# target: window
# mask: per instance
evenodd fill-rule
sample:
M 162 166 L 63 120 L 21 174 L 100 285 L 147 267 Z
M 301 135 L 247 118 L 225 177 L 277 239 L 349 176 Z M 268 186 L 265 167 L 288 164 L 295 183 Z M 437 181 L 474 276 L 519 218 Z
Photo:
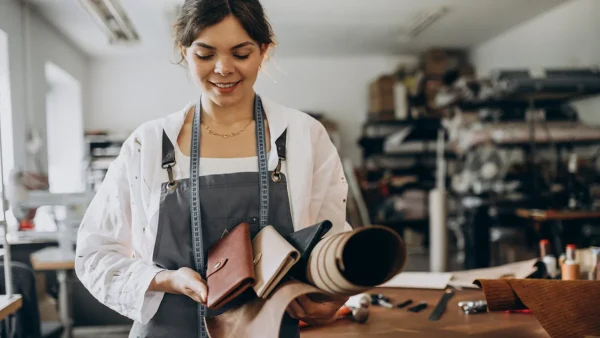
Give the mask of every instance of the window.
M 6 185 L 9 172 L 13 169 L 14 163 L 13 131 L 10 83 L 8 52 L 8 38 L 6 33 L 0 30 L 0 124 L 2 161 L 1 163 L 4 182 Z M 0 197 L 0 208 L 4 208 L 3 201 Z M 0 211 L 0 219 L 4 219 L 4 214 Z M 0 189 L 2 189 L 3 185 L 0 185 Z
M 55 193 L 79 193 L 85 190 L 84 174 L 85 170 L 84 134 L 83 126 L 81 90 L 81 84 L 68 73 L 53 63 L 46 63 L 45 72 L 48 88 L 46 99 L 46 127 L 48 158 L 48 172 L 50 192 Z

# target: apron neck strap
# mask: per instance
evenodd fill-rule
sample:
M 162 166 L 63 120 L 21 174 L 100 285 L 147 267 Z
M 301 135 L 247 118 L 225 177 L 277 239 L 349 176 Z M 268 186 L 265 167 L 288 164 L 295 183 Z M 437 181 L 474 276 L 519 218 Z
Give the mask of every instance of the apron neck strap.
M 174 146 L 167 135 L 165 131 L 163 129 L 162 142 L 162 167 L 164 168 L 173 167 L 175 164 L 175 151 Z
M 286 139 L 287 127 L 283 132 L 278 138 L 275 142 L 279 159 L 281 160 L 285 160 L 286 158 Z
M 175 184 L 173 172 L 173 167 L 176 163 L 175 158 L 175 151 L 174 146 L 170 140 L 163 128 L 162 149 L 162 168 L 167 170 L 169 182 L 169 187 L 171 188 L 175 187 Z

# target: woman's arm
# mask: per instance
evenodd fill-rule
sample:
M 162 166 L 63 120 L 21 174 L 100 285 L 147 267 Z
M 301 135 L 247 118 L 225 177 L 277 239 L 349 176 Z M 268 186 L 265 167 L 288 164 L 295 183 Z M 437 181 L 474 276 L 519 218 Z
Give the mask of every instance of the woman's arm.
M 131 156 L 131 143 L 129 139 L 124 145 L 121 153 L 111 165 L 101 186 L 88 208 L 78 231 L 75 265 L 75 272 L 82 283 L 96 299 L 113 310 L 138 322 L 146 323 L 154 316 L 164 294 L 163 292 L 149 292 L 148 288 L 155 277 L 162 270 L 151 263 L 134 256 L 132 241 L 132 215 L 130 195 L 130 184 L 127 174 Z
M 337 150 L 330 139 L 325 129 L 320 123 L 312 128 L 311 135 L 313 150 L 313 176 L 310 200 L 310 217 L 316 222 L 330 220 L 333 226 L 328 235 L 350 230 L 350 226 L 346 222 L 346 204 L 348 189 L 341 161 Z M 344 297 L 316 300 L 308 296 L 303 296 L 294 300 L 287 309 L 289 315 L 312 325 L 324 324 L 330 322 L 336 318 L 336 312 L 344 305 L 348 298 Z
M 313 177 L 311 189 L 310 204 L 310 216 L 314 217 L 315 223 L 325 220 L 330 220 L 334 226 L 328 235 L 350 230 L 352 228 L 346 223 L 348 187 L 341 160 L 337 149 L 331 140 L 324 126 L 320 123 L 316 121 L 317 125 L 312 128 L 313 162 Z

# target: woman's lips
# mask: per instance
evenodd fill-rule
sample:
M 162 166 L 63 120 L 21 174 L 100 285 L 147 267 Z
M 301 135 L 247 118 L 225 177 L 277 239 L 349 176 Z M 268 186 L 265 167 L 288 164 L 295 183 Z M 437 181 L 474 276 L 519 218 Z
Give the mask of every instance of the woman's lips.
M 236 81 L 238 82 L 219 83 L 215 83 L 211 82 L 216 91 L 222 94 L 228 94 L 233 92 L 238 86 L 241 81 Z

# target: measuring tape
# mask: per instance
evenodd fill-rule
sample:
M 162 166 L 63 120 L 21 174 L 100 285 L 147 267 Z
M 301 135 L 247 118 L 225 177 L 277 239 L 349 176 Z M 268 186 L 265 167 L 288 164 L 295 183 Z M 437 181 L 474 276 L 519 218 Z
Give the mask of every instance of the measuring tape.
M 200 132 L 201 99 L 196 104 L 194 113 L 190 165 L 190 175 L 191 195 L 190 199 L 191 213 L 192 241 L 194 256 L 194 260 L 196 271 L 206 280 L 206 262 L 203 242 L 199 188 Z M 269 212 L 269 184 L 266 151 L 266 140 L 264 126 L 264 118 L 263 114 L 262 103 L 258 95 L 255 95 L 254 104 L 254 110 L 256 129 L 256 137 L 259 169 L 260 211 L 260 230 L 267 225 Z M 198 332 L 200 338 L 208 338 L 208 334 L 204 320 L 206 316 L 207 312 L 206 306 L 198 302 Z

